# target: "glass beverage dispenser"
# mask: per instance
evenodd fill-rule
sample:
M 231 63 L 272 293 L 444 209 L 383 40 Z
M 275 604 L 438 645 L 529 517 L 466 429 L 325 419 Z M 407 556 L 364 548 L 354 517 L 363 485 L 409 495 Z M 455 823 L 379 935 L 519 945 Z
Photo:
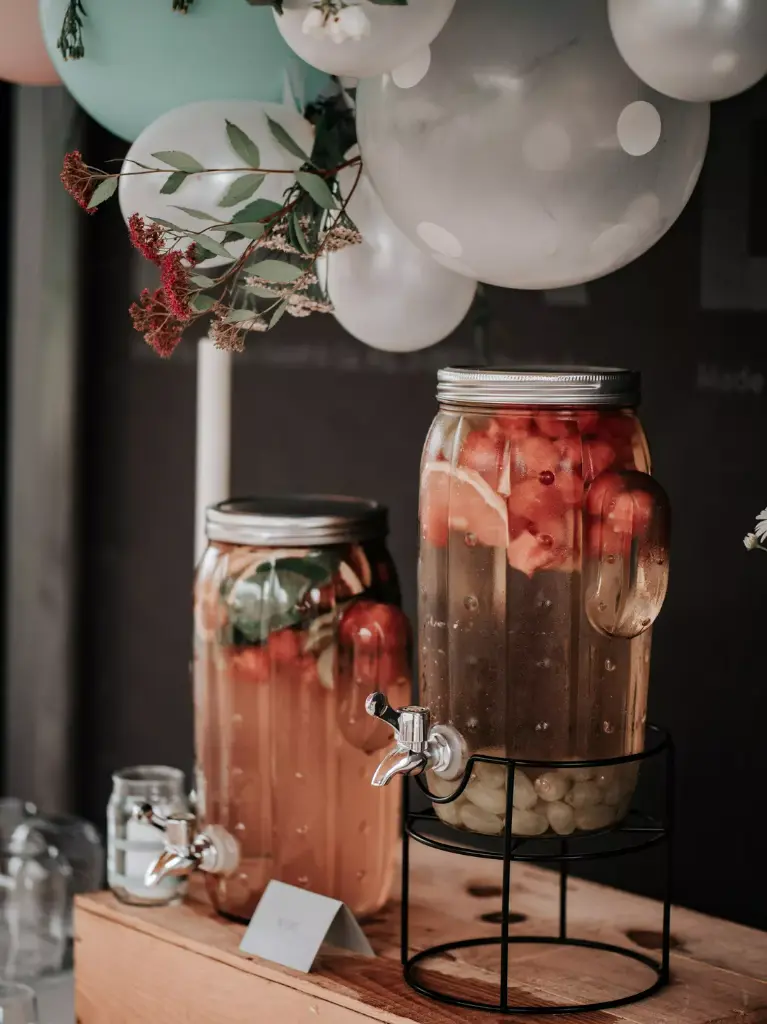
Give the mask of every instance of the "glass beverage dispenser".
M 663 491 L 650 475 L 649 449 L 635 410 L 639 400 L 639 375 L 622 369 L 520 370 L 465 368 L 440 371 L 438 393 L 440 409 L 427 439 L 422 462 L 420 506 L 420 707 L 393 710 L 388 695 L 372 694 L 367 710 L 394 727 L 398 744 L 375 773 L 374 785 L 384 785 L 397 775 L 429 771 L 429 790 L 441 798 L 454 792 L 470 754 L 545 761 L 577 762 L 569 768 L 515 770 L 512 829 L 516 835 L 568 834 L 611 827 L 626 814 L 636 783 L 635 763 L 598 769 L 577 766 L 578 761 L 619 757 L 643 750 L 650 660 L 651 628 L 665 597 L 668 575 L 669 508 Z M 481 834 L 500 834 L 505 824 L 507 770 L 501 764 L 477 763 L 467 788 L 455 802 L 434 807 L 445 823 Z
M 409 624 L 400 609 L 399 581 L 386 547 L 387 517 L 383 507 L 356 499 L 319 497 L 230 501 L 209 509 L 207 519 L 208 547 L 199 566 L 195 587 L 195 650 L 194 661 L 197 815 L 174 815 L 162 820 L 147 806 L 143 817 L 165 830 L 165 851 L 147 875 L 150 882 L 203 869 L 212 901 L 220 913 L 247 921 L 270 878 L 343 900 L 359 917 L 377 911 L 388 897 L 399 830 L 399 795 L 394 788 L 383 802 L 371 791 L 368 779 L 391 735 L 385 726 L 365 715 L 365 698 L 371 689 L 384 688 L 406 701 L 411 688 Z

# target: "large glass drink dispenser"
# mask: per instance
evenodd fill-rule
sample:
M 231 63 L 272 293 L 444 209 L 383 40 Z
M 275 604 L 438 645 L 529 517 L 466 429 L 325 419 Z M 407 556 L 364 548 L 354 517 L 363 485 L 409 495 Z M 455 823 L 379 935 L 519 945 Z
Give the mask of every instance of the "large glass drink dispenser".
M 669 506 L 662 490 L 651 477 L 648 445 L 635 411 L 639 398 L 639 375 L 621 369 L 522 370 L 458 368 L 440 371 L 438 393 L 440 408 L 426 442 L 422 465 L 420 505 L 420 706 L 395 712 L 381 693 L 369 699 L 369 713 L 387 721 L 397 732 L 397 746 L 376 772 L 375 785 L 384 785 L 398 774 L 429 770 L 429 790 L 441 798 L 454 792 L 470 754 L 532 760 L 577 762 L 568 768 L 515 770 L 512 829 L 517 835 L 568 834 L 611 827 L 626 815 L 636 782 L 635 763 L 599 769 L 577 766 L 579 761 L 614 758 L 642 751 L 644 743 L 652 625 L 664 600 L 668 575 Z M 505 826 L 507 770 L 500 764 L 478 763 L 464 792 L 454 802 L 434 807 L 447 824 L 479 833 L 500 834 Z
M 387 516 L 382 506 L 354 499 L 321 497 L 230 501 L 207 511 L 208 546 L 196 575 L 194 668 L 197 814 L 153 821 L 166 831 L 166 851 L 153 868 L 153 879 L 203 869 L 214 906 L 225 915 L 248 920 L 267 883 L 273 878 L 342 900 L 360 917 L 377 911 L 388 897 L 398 834 L 398 793 L 394 789 L 382 803 L 370 789 L 369 778 L 391 736 L 386 727 L 365 715 L 365 698 L 372 688 L 386 688 L 405 702 L 411 692 L 409 624 L 401 611 L 397 577 L 385 543 Z

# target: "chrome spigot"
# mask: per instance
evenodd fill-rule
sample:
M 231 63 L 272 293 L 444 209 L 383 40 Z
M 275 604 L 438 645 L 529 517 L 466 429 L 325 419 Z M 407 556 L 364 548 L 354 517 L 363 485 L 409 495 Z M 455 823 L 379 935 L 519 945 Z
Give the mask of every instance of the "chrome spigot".
M 428 769 L 432 769 L 446 779 L 456 779 L 463 771 L 464 757 L 464 744 L 457 731 L 448 726 L 431 726 L 431 716 L 428 708 L 417 706 L 408 706 L 398 710 L 391 707 L 384 693 L 376 692 L 367 697 L 366 710 L 369 715 L 380 719 L 390 725 L 395 733 L 396 745 L 384 758 L 372 777 L 372 786 L 379 787 L 387 785 L 398 775 L 417 775 Z
M 203 832 L 196 832 L 196 818 L 193 814 L 177 813 L 164 817 L 156 812 L 150 803 L 134 807 L 133 815 L 136 819 L 148 823 L 165 834 L 165 850 L 146 870 L 145 883 L 150 888 L 168 877 L 184 877 L 199 869 L 208 873 L 219 875 L 231 874 L 238 866 L 240 857 L 239 846 L 234 837 L 221 826 L 211 825 Z

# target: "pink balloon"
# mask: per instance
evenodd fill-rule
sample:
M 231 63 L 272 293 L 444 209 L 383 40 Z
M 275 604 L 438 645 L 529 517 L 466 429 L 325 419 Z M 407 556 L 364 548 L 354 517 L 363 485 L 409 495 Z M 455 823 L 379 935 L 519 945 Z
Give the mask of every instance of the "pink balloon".
M 38 0 L 0 0 L 0 78 L 17 84 L 46 86 L 60 84 L 60 79 L 46 51 L 39 22 Z

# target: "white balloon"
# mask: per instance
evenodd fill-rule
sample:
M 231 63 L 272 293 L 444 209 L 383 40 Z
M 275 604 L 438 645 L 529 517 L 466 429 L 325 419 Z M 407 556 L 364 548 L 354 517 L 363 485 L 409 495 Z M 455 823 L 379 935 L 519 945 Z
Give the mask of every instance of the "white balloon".
M 639 81 L 621 58 L 611 37 L 605 0 L 459 0 L 453 14 L 432 48 L 431 69 L 413 88 L 400 88 L 391 74 L 361 83 L 357 97 L 357 131 L 366 169 L 389 215 L 411 240 L 447 268 L 474 279 L 511 288 L 550 289 L 579 284 L 606 275 L 641 255 L 665 233 L 684 207 L 698 179 L 708 142 L 709 106 L 684 104 L 660 95 Z
M 470 310 L 476 289 L 476 283 L 442 268 L 407 239 L 386 214 L 369 180 L 362 174 L 347 209 L 363 237 L 363 242 L 326 256 L 320 275 L 334 308 L 335 317 L 347 331 L 370 347 L 391 352 L 414 352 L 438 343 L 454 331 Z M 348 170 L 338 176 L 342 194 L 347 197 L 357 177 L 357 170 Z
M 364 0 L 349 4 L 338 15 L 324 22 L 313 0 L 285 0 L 283 14 L 274 14 L 281 34 L 290 47 L 308 63 L 330 74 L 358 78 L 369 77 L 402 67 L 402 75 L 418 75 L 417 66 L 428 68 L 429 45 L 443 28 L 453 9 L 456 0 L 413 0 L 405 6 L 379 4 Z M 351 35 L 344 37 L 346 18 Z
M 267 116 L 281 125 L 305 152 L 310 152 L 313 142 L 313 128 L 300 113 L 291 107 L 255 101 L 200 101 L 169 111 L 143 131 L 130 148 L 123 166 L 123 173 L 141 170 L 133 161 L 154 167 L 164 165 L 153 154 L 160 151 L 182 151 L 196 158 L 206 168 L 241 167 L 245 165 L 229 143 L 226 128 L 227 120 L 241 128 L 259 147 L 261 167 L 287 172 L 267 175 L 254 195 L 233 206 L 221 207 L 220 202 L 230 185 L 245 171 L 223 171 L 207 174 L 190 174 L 177 191 L 167 195 L 159 191 L 167 177 L 163 175 L 129 173 L 120 178 L 119 201 L 125 221 L 136 211 L 145 219 L 160 218 L 197 233 L 213 223 L 229 221 L 238 210 L 258 198 L 280 202 L 284 191 L 293 181 L 292 173 L 301 165 L 301 160 L 278 144 L 269 130 Z M 208 221 L 183 213 L 179 205 L 212 215 Z M 227 247 L 235 258 L 243 252 L 248 243 L 240 240 Z M 226 264 L 224 257 L 217 256 L 200 264 L 203 269 Z M 186 248 L 194 239 L 188 237 L 178 243 L 178 248 Z M 224 230 L 212 234 L 220 242 Z
M 748 89 L 767 73 L 767 3 L 763 0 L 697 0 L 693 3 L 676 0 L 609 0 L 609 17 L 615 41 L 624 59 L 641 79 L 658 91 L 681 100 L 701 102 L 721 100 Z

